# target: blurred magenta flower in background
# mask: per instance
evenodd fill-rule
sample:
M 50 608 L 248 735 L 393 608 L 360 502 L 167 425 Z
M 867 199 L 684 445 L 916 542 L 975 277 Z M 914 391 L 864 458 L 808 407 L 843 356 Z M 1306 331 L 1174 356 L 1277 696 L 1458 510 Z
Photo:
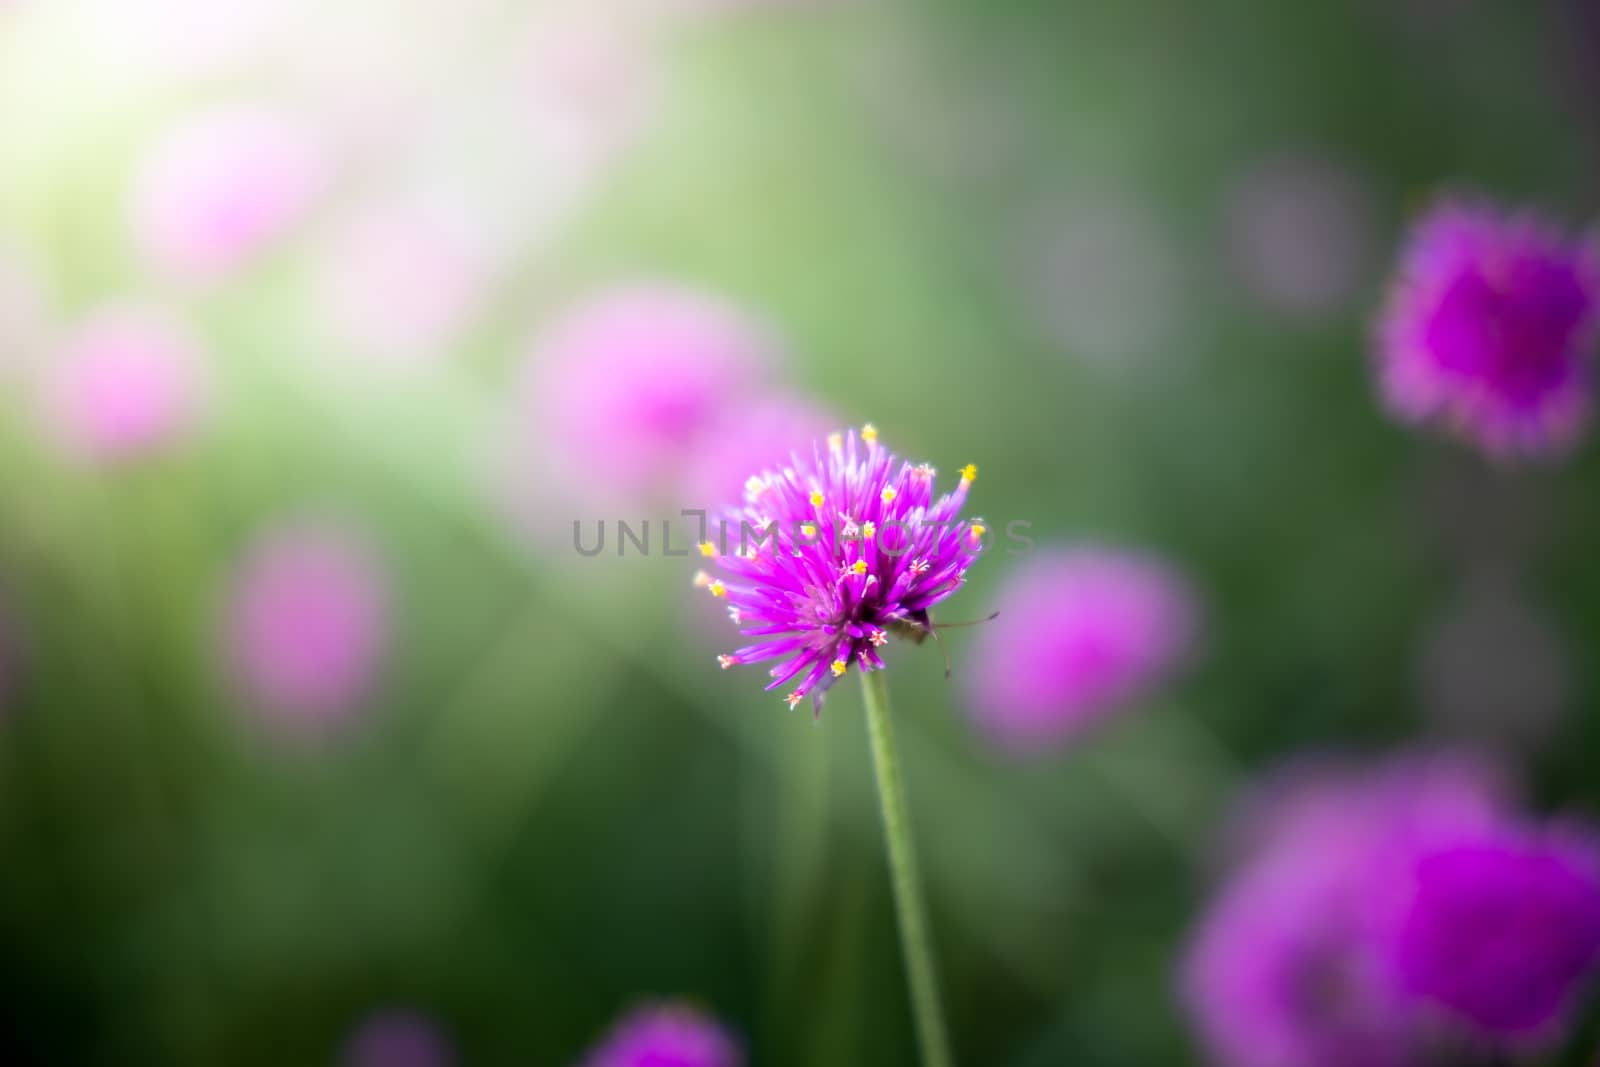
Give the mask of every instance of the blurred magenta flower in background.
M 1496 1045 L 1551 1036 L 1581 982 L 1593 972 L 1600 946 L 1600 856 L 1588 840 L 1530 826 L 1514 808 L 1499 778 L 1480 763 L 1436 754 L 1394 759 L 1366 771 L 1334 764 L 1297 766 L 1255 794 L 1236 833 L 1246 847 L 1195 936 L 1181 976 L 1184 998 L 1197 1027 L 1219 1061 L 1244 1067 L 1428 1063 L 1440 1042 Z
M 1446 607 L 1445 613 L 1427 636 L 1417 667 L 1419 702 L 1433 729 L 1446 736 L 1499 752 L 1536 752 L 1557 734 L 1572 707 L 1578 689 L 1569 646 L 1561 630 L 1523 586 L 1517 576 L 1502 568 L 1483 566 L 1470 571 Z
M 1346 309 L 1367 277 L 1376 249 L 1374 197 L 1365 176 L 1351 166 L 1312 152 L 1274 154 L 1254 162 L 1237 177 L 1226 195 L 1226 221 L 1230 253 L 1242 282 L 1265 304 L 1282 313 L 1304 317 L 1328 316 Z
M 390 638 L 390 604 L 386 579 L 377 556 L 357 533 L 331 524 L 310 522 L 270 528 L 251 546 L 232 581 L 226 626 L 227 650 L 234 677 L 247 700 L 271 724 L 297 734 L 320 734 L 352 715 L 373 688 Z
M 132 460 L 170 449 L 190 435 L 205 412 L 207 366 L 198 342 L 175 317 L 158 308 L 131 304 L 106 307 L 75 328 L 41 372 L 41 413 L 50 436 L 71 456 L 94 463 L 113 463 Z
M 582 1061 L 582 1067 L 741 1067 L 745 1061 L 739 1045 L 723 1027 L 694 1008 L 681 1004 L 646 1004 L 623 1017 L 597 1048 Z
M 339 223 L 320 251 L 313 268 L 315 297 L 332 343 L 350 355 L 390 366 L 432 364 L 445 359 L 482 305 L 496 265 L 494 249 L 469 214 L 444 198 L 419 194 L 366 205 Z
M 522 444 L 562 494 L 581 500 L 636 501 L 662 495 L 681 483 L 688 465 L 714 443 L 713 433 L 728 413 L 751 399 L 777 364 L 777 344 L 763 326 L 715 295 L 669 284 L 639 283 L 604 291 L 561 317 L 541 335 L 527 364 Z
M 187 281 L 212 281 L 241 268 L 300 223 L 332 179 L 332 163 L 327 146 L 311 126 L 289 112 L 251 105 L 230 105 L 194 115 L 178 123 L 151 146 L 134 175 L 128 208 L 133 240 L 139 251 L 159 270 Z
M 1253 794 L 1232 833 L 1243 854 L 1194 935 L 1181 975 L 1182 998 L 1215 1061 L 1235 1067 L 1398 1067 L 1425 1062 L 1410 1012 L 1386 963 L 1374 899 L 1387 885 L 1396 855 L 1413 843 L 1491 822 L 1502 800 L 1501 782 L 1476 763 L 1435 756 L 1401 758 L 1366 771 L 1338 764 L 1294 765 Z
M 340 1067 L 452 1067 L 458 1060 L 450 1042 L 444 1033 L 433 1021 L 422 1015 L 404 1010 L 389 1010 L 374 1014 L 364 1021 L 349 1038 L 339 1062 Z
M 1069 741 L 1149 693 L 1179 665 L 1195 641 L 1196 609 L 1187 583 L 1175 570 L 1153 557 L 1108 548 L 1047 549 L 1017 566 L 994 601 L 1000 616 L 978 633 L 966 675 L 968 704 L 975 724 L 995 744 L 1017 751 Z
M 786 464 L 797 448 L 804 456 L 812 443 L 822 439 L 841 422 L 798 393 L 776 393 L 742 402 L 723 414 L 702 444 L 690 458 L 683 484 L 683 505 L 715 511 L 727 501 L 741 498 L 751 474 Z
M 1418 221 L 1401 256 L 1397 279 L 1379 333 L 1378 363 L 1382 393 L 1391 411 L 1408 422 L 1437 421 L 1494 456 L 1558 453 L 1576 442 L 1589 420 L 1596 327 L 1600 325 L 1600 250 L 1565 238 L 1553 224 L 1527 211 L 1510 215 L 1487 203 L 1446 198 Z
M 1409 866 L 1408 892 L 1392 947 L 1399 978 L 1407 993 L 1485 1038 L 1535 1043 L 1556 1038 L 1600 957 L 1600 848 L 1595 840 L 1520 825 L 1483 830 L 1424 848 Z
M 878 442 L 878 431 L 869 425 L 860 432 L 834 433 L 808 457 L 797 449 L 793 465 L 767 469 L 747 479 L 743 506 L 724 511 L 726 526 L 714 525 L 700 553 L 727 576 L 727 582 L 700 571 L 694 582 L 728 604 L 732 620 L 744 636 L 770 638 L 717 657 L 722 669 L 778 658 L 786 660 L 771 670 L 768 691 L 801 678 L 786 700 L 792 709 L 810 694 L 819 710 L 824 692 L 853 665 L 866 672 L 885 666 L 878 651 L 898 624 L 926 631 L 930 609 L 956 592 L 984 546 L 982 520 L 962 520 L 960 512 L 977 472 L 973 465 L 962 469 L 955 490 L 935 499 L 935 471 L 930 465 L 901 462 Z M 743 544 L 745 527 L 771 536 L 762 544 Z
M 1015 242 L 1017 289 L 1023 310 L 1046 339 L 1062 348 L 1069 356 L 1104 366 L 1147 367 L 1176 356 L 1186 310 L 1186 271 L 1180 247 L 1149 201 L 1130 190 L 1090 187 L 1028 207 L 1018 220 Z

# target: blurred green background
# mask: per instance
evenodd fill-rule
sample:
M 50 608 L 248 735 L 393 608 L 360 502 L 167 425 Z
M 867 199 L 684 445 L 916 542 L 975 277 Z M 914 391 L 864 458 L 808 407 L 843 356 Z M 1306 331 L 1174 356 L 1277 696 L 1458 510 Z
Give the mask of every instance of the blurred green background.
M 9 1063 L 322 1064 L 367 1013 L 396 1004 L 437 1019 L 468 1064 L 569 1064 L 638 997 L 689 997 L 735 1028 L 758 1065 L 911 1064 L 913 1048 L 857 691 L 842 686 L 816 722 L 711 659 L 723 640 L 688 594 L 686 560 L 575 557 L 560 512 L 546 541 L 509 526 L 483 476 L 485 443 L 515 410 L 517 368 L 531 337 L 566 306 L 620 279 L 667 277 L 719 292 L 772 325 L 788 353 L 786 379 L 849 422 L 874 421 L 897 452 L 949 469 L 976 461 L 978 512 L 1030 520 L 1039 543 L 1122 542 L 1163 553 L 1192 576 L 1205 605 L 1204 655 L 1175 686 L 1078 747 L 1019 761 L 994 754 L 966 722 L 959 683 L 966 633 L 947 638 L 958 682 L 947 686 L 933 648 L 897 650 L 890 675 L 959 1058 L 988 1067 L 1199 1063 L 1172 992 L 1174 963 L 1215 869 L 1215 832 L 1236 788 L 1275 760 L 1311 749 L 1373 751 L 1435 739 L 1475 743 L 1514 763 L 1542 804 L 1594 814 L 1600 804 L 1593 653 L 1600 627 L 1595 448 L 1560 469 L 1490 470 L 1462 449 L 1391 425 L 1374 402 L 1366 349 L 1389 258 L 1408 213 L 1441 187 L 1471 187 L 1583 221 L 1596 206 L 1596 104 L 1576 5 L 1451 0 L 817 3 L 641 3 L 575 7 L 632 42 L 597 98 L 628 113 L 578 160 L 531 151 L 517 86 L 550 7 L 512 2 L 286 5 L 257 40 L 238 0 L 206 49 L 185 48 L 202 4 L 0 3 L 0 248 L 35 284 L 0 345 L 0 584 L 8 638 L 0 759 L 0 1045 Z M 259 528 L 305 512 L 335 514 L 365 530 L 390 576 L 393 644 L 363 710 L 328 739 L 286 742 L 257 727 L 219 664 L 220 589 Z M 124 193 L 140 154 L 177 116 L 265 93 L 335 123 L 352 159 L 325 200 L 246 271 L 201 287 L 157 277 L 129 246 Z M 399 369 L 345 358 L 317 327 L 318 262 L 337 220 L 418 173 L 478 211 L 500 258 L 448 350 Z M 211 352 L 209 418 L 191 443 L 147 462 L 85 468 L 43 440 L 31 384 L 64 324 L 130 295 L 182 307 Z M 950 613 L 981 616 L 1014 560 L 985 558 Z

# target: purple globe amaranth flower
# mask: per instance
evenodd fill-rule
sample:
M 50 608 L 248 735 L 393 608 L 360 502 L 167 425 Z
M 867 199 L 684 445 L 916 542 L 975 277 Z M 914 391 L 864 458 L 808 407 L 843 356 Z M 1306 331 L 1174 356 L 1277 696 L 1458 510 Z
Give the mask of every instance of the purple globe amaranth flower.
M 567 314 L 544 334 L 529 360 L 527 387 L 529 420 L 524 446 L 543 461 L 563 490 L 582 499 L 635 501 L 674 483 L 696 451 L 714 440 L 712 432 L 724 412 L 750 394 L 773 361 L 776 345 L 759 325 L 719 298 L 677 286 L 640 283 L 609 290 Z
M 330 338 L 336 346 L 370 362 L 395 367 L 411 367 L 438 362 L 452 348 L 484 302 L 500 258 L 466 211 L 442 198 L 411 194 L 374 204 L 343 220 L 321 251 L 314 272 L 314 291 Z
M 130 304 L 104 309 L 74 330 L 52 361 L 43 369 L 42 408 L 50 433 L 67 453 L 90 463 L 110 464 L 135 460 L 167 450 L 190 434 L 202 417 L 205 399 L 204 364 L 199 343 L 181 322 L 160 310 Z
M 1600 319 L 1600 257 L 1593 244 L 1568 241 L 1549 223 L 1531 214 L 1508 216 L 1483 203 L 1446 199 L 1428 212 L 1416 226 L 1401 257 L 1398 276 L 1379 333 L 1377 354 L 1383 395 L 1392 412 L 1409 422 L 1442 421 L 1494 457 L 1555 453 L 1575 443 L 1590 416 L 1593 344 Z
M 431 1019 L 411 1011 L 390 1009 L 371 1015 L 350 1035 L 339 1061 L 342 1067 L 453 1067 L 457 1060 L 454 1050 L 443 1032 Z
M 151 263 L 169 273 L 189 281 L 213 281 L 237 270 L 299 223 L 329 184 L 331 170 L 325 143 L 311 128 L 287 114 L 267 109 L 241 106 L 220 109 L 188 120 L 157 142 L 135 175 L 129 208 L 134 243 Z
M 1362 925 L 1357 899 L 1360 880 L 1338 865 L 1336 853 L 1323 856 L 1310 849 L 1293 856 L 1256 864 L 1237 875 L 1210 909 L 1190 947 L 1183 977 L 1184 999 L 1215 1062 L 1233 1067 L 1405 1067 L 1419 1062 L 1404 1005 L 1387 982 L 1380 955 Z
M 309 523 L 270 531 L 251 548 L 235 579 L 229 607 L 227 638 L 234 673 L 242 690 L 272 722 L 296 732 L 315 732 L 350 715 L 370 691 L 389 642 L 389 602 L 386 579 L 376 559 L 361 539 L 342 529 Z
M 1484 766 L 1459 758 L 1410 756 L 1366 770 L 1335 763 L 1297 764 L 1256 791 L 1232 830 L 1238 865 L 1195 930 L 1179 980 L 1183 1001 L 1214 1061 L 1236 1067 L 1409 1067 L 1427 1062 L 1414 1006 L 1389 966 L 1383 915 L 1397 872 L 1416 848 L 1491 824 L 1502 817 L 1502 785 Z
M 1390 948 L 1398 980 L 1407 993 L 1483 1037 L 1500 1043 L 1535 1042 L 1552 1036 L 1574 1002 L 1580 987 L 1600 965 L 1600 849 L 1596 841 L 1518 826 L 1479 833 L 1419 850 L 1409 863 L 1408 901 L 1400 911 Z
M 1018 751 L 1069 739 L 1124 708 L 1167 676 L 1191 648 L 1195 626 L 1193 599 L 1183 578 L 1162 561 L 1135 553 L 1096 549 L 1043 552 L 1022 565 L 1005 585 L 998 599 L 999 618 L 978 637 L 969 680 L 969 704 L 976 725 L 997 744 Z
M 790 465 L 753 475 L 747 480 L 744 505 L 721 516 L 699 550 L 726 578 L 701 571 L 694 582 L 728 603 L 730 616 L 745 636 L 764 639 L 717 658 L 723 668 L 781 658 L 785 661 L 771 670 L 769 690 L 800 679 L 786 701 L 794 708 L 809 694 L 819 710 L 823 692 L 853 664 L 865 672 L 884 667 L 879 651 L 894 628 L 926 633 L 930 625 L 928 610 L 957 591 L 984 544 L 982 520 L 962 520 L 959 513 L 978 470 L 964 467 L 956 490 L 935 500 L 933 467 L 902 462 L 878 443 L 878 433 L 870 424 L 859 432 L 835 433 L 813 447 L 810 457 L 793 452 Z
M 679 1004 L 652 1004 L 639 1008 L 622 1019 L 598 1047 L 589 1053 L 581 1067 L 742 1067 L 745 1060 L 740 1046 L 722 1027 L 693 1008 Z

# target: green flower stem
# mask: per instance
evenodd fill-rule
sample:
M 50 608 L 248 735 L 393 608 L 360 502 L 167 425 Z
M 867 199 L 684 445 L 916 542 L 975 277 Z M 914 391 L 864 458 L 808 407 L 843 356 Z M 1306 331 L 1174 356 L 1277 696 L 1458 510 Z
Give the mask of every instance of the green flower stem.
M 886 685 L 881 671 L 862 673 L 864 700 L 884 824 L 893 889 L 923 1067 L 953 1067 L 947 1032 L 941 1006 L 937 976 L 894 734 Z

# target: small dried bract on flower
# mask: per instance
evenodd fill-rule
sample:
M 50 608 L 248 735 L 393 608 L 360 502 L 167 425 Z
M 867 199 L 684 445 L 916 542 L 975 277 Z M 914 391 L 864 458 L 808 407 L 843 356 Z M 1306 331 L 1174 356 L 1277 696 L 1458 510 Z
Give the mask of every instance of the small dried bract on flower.
M 892 631 L 925 635 L 931 628 L 928 611 L 963 585 L 967 569 L 982 551 L 986 531 L 980 519 L 966 520 L 959 515 L 978 470 L 972 464 L 962 469 L 955 490 L 936 498 L 934 468 L 901 461 L 878 442 L 878 432 L 869 424 L 858 433 L 835 433 L 781 469 L 765 471 L 747 480 L 744 503 L 713 523 L 701 562 L 721 573 L 699 572 L 695 583 L 726 602 L 743 635 L 760 640 L 717 658 L 723 668 L 777 659 L 768 690 L 796 683 L 786 699 L 791 708 L 810 695 L 819 709 L 824 691 L 853 666 L 867 672 L 884 666 L 879 652 Z

